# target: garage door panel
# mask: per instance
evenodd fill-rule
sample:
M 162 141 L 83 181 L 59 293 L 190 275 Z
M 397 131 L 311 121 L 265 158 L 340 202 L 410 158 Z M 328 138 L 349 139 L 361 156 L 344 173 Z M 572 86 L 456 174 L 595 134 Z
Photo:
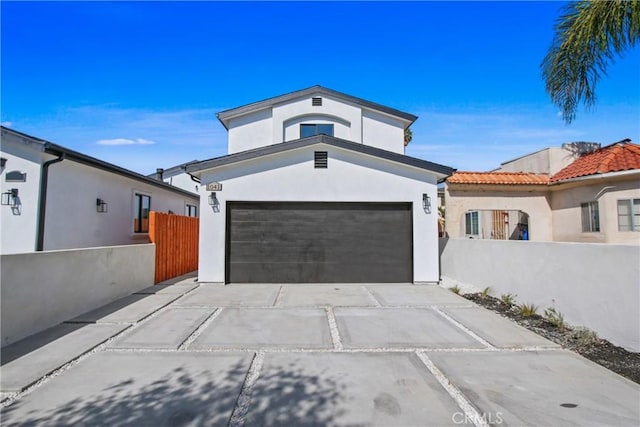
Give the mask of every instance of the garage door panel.
M 412 228 L 411 205 L 407 203 L 252 203 L 230 202 L 228 206 L 227 253 L 227 281 L 240 283 L 251 282 L 286 283 L 408 282 L 412 281 Z

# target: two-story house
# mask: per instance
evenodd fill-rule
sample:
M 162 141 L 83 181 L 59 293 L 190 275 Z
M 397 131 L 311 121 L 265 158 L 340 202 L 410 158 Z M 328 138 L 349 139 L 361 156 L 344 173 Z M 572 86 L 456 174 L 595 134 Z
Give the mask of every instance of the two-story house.
M 230 283 L 262 282 L 281 283 L 435 282 L 439 280 L 438 241 L 437 185 L 453 172 L 452 168 L 404 155 L 404 132 L 418 117 L 407 113 L 319 86 L 309 88 L 220 112 L 217 117 L 228 131 L 228 155 L 187 165 L 187 172 L 201 180 L 201 204 L 199 280 L 203 282 Z

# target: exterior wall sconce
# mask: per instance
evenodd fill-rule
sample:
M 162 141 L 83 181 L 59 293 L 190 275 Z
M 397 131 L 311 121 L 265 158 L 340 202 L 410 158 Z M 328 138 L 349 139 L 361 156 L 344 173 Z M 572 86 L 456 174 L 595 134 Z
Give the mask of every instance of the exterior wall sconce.
M 219 202 L 216 196 L 216 192 L 211 192 L 208 198 L 208 204 L 212 206 L 215 206 L 219 204 Z
M 431 200 L 428 194 L 423 192 L 422 205 L 425 212 L 425 213 L 430 214 L 431 212 Z
M 4 193 L 2 193 L 1 204 L 14 207 L 17 206 L 18 202 L 18 196 L 19 192 L 17 188 L 13 188 L 8 191 Z
M 108 212 L 108 203 L 106 203 L 103 199 L 97 198 L 96 203 L 96 211 L 100 213 L 104 213 Z
M 5 167 L 7 160 L 8 159 L 3 157 L 1 158 L 0 159 L 0 167 L 3 168 Z

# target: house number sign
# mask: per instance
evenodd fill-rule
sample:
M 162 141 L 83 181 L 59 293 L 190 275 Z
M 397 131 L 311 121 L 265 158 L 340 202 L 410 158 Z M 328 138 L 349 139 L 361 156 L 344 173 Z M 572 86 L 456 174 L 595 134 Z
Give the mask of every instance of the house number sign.
M 211 182 L 213 183 L 208 183 L 206 186 L 206 191 L 221 191 L 222 189 L 222 183 L 216 182 Z

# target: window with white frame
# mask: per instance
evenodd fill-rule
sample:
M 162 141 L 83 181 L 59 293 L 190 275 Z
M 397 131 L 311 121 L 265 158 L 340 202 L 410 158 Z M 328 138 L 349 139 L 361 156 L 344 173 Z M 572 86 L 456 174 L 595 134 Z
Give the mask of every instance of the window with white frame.
M 138 193 L 134 193 L 134 233 L 149 233 L 149 216 L 151 201 L 151 197 L 148 195 Z
M 592 202 L 582 203 L 581 206 L 582 228 L 582 232 L 600 232 L 599 209 L 597 200 Z
M 617 200 L 618 226 L 618 231 L 640 231 L 640 199 Z
M 186 204 L 185 207 L 185 215 L 191 217 L 198 217 L 198 208 L 196 205 Z
M 479 216 L 477 211 L 471 211 L 465 213 L 465 235 L 479 235 Z

